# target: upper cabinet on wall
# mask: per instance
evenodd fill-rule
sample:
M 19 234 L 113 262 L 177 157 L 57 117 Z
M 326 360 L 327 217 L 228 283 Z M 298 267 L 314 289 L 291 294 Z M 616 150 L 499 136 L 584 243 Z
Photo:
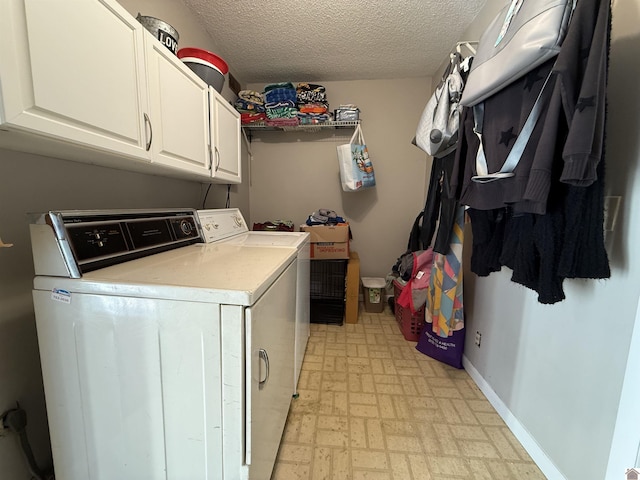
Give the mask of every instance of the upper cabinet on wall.
M 239 119 L 236 131 L 225 132 L 234 139 L 220 138 L 215 141 L 221 145 L 230 142 L 238 147 L 214 150 L 214 134 L 220 130 L 213 122 L 218 119 L 210 103 L 209 87 L 156 39 L 134 18 L 114 0 L 66 0 L 52 1 L 30 0 L 0 0 L 0 146 L 67 159 L 206 182 L 240 183 Z M 224 115 L 220 120 L 224 130 L 233 122 Z
M 216 91 L 211 87 L 209 88 L 211 120 L 211 142 L 213 161 L 212 176 L 223 183 L 241 183 L 241 149 L 240 126 L 241 118 L 239 113 Z
M 149 131 L 143 113 L 147 110 L 144 66 L 143 27 L 120 6 L 112 2 L 92 1 L 67 1 L 3 0 L 0 4 L 0 77 L 2 107 L 0 115 L 3 126 L 20 131 L 32 132 L 78 144 L 121 153 L 132 158 L 150 162 L 152 156 L 146 149 Z
M 150 97 L 150 114 L 153 137 L 152 142 L 153 161 L 161 165 L 207 177 L 211 176 L 211 158 L 209 146 L 209 124 L 208 87 L 206 83 L 196 76 L 170 51 L 150 36 L 145 37 L 147 48 L 147 61 Z

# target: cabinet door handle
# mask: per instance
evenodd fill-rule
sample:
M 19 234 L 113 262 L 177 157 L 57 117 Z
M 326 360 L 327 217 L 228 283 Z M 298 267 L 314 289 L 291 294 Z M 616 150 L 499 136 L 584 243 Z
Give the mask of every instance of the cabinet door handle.
M 144 115 L 145 125 L 148 125 L 148 131 L 149 133 L 147 142 L 146 147 L 146 151 L 149 151 L 151 147 L 152 141 L 153 132 L 152 129 L 152 125 L 149 117 L 145 112 Z M 146 130 L 145 128 L 145 132 L 146 134 Z
M 220 163 L 220 156 L 219 151 L 217 147 L 215 147 L 216 164 L 215 171 L 216 172 L 218 171 Z
M 269 370 L 270 370 L 268 354 L 267 354 L 266 350 L 262 349 L 259 349 L 259 358 L 264 360 L 266 369 L 265 376 L 264 380 L 259 380 L 259 389 L 262 389 L 268 380 L 269 378 Z

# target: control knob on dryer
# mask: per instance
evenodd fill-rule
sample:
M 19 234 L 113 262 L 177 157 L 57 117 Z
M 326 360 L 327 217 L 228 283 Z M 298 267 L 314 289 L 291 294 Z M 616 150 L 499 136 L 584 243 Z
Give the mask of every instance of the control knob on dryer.
M 186 220 L 182 220 L 180 224 L 180 228 L 183 233 L 188 236 L 192 235 L 193 231 L 193 226 L 190 222 Z

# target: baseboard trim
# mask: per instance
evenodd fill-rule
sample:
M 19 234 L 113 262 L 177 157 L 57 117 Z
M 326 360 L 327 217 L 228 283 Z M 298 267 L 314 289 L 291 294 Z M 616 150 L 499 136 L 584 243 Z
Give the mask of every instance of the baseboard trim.
M 482 392 L 484 394 L 511 431 L 547 478 L 555 480 L 567 480 L 538 444 L 534 438 L 509 409 L 469 360 L 466 356 L 463 355 L 463 366 Z

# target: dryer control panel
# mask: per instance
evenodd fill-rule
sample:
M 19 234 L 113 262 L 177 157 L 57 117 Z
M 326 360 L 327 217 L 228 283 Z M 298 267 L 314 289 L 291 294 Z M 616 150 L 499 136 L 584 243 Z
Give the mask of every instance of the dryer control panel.
M 31 226 L 36 274 L 52 274 L 42 271 L 48 263 L 56 260 L 42 258 L 42 252 L 60 253 L 71 278 L 80 278 L 82 273 L 195 243 L 203 242 L 194 210 L 114 210 L 112 211 L 53 211 L 40 215 Z M 43 248 L 42 242 L 56 242 L 59 248 Z M 52 234 L 37 234 L 42 227 L 52 229 Z

